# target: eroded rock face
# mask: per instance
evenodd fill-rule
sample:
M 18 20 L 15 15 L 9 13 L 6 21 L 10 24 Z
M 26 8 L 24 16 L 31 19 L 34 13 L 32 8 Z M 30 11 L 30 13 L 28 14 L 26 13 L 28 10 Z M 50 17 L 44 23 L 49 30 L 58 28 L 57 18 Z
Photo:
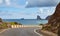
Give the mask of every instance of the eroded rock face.
M 60 3 L 59 3 L 56 8 L 55 11 L 56 12 L 52 15 L 50 17 L 47 24 L 45 24 L 47 25 L 42 28 L 45 30 L 46 30 L 54 32 L 54 33 L 58 33 L 59 35 L 60 36 Z
M 37 16 L 37 20 L 41 20 L 40 16 L 38 14 Z
M 50 23 L 52 28 L 50 29 L 56 32 L 57 29 L 58 31 L 58 26 L 60 29 L 59 24 L 60 26 L 60 3 L 59 3 L 56 8 L 55 13 L 52 15 L 51 16 L 48 22 L 49 25 Z M 54 28 L 54 29 L 53 30 L 53 28 Z M 60 31 L 59 30 L 59 32 L 60 32 Z
M 50 18 L 50 16 L 48 16 L 47 15 L 46 20 L 49 20 Z
M 48 23 L 55 24 L 58 22 L 60 22 L 60 3 L 59 3 L 56 8 L 55 12 L 50 18 L 48 22 Z

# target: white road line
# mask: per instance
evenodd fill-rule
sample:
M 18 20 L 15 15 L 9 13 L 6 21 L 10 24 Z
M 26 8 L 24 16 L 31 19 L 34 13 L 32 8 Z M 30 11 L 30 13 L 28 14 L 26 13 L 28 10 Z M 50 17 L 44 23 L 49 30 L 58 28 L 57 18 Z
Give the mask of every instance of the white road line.
M 4 29 L 0 32 L 0 34 L 9 29 Z M 9 28 L 10 29 L 10 28 Z
M 38 29 L 34 29 L 34 31 L 37 35 L 42 36 L 43 36 L 43 35 L 35 31 Z

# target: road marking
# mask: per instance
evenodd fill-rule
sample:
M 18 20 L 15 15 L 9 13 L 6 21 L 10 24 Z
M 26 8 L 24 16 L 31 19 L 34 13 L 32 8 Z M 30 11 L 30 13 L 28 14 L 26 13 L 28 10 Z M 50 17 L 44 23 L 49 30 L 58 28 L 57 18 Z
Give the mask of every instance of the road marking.
M 9 28 L 7 29 L 3 29 L 0 33 L 0 34 L 9 29 L 11 29 Z
M 43 35 L 35 31 L 39 29 L 34 29 L 34 31 L 37 35 L 42 36 L 43 36 Z
M 42 34 L 40 34 L 38 32 L 35 31 L 39 29 L 34 29 L 34 31 L 37 35 L 39 35 L 39 36 L 43 36 Z M 7 31 L 8 29 L 5 29 L 4 30 L 0 32 L 0 34 L 3 33 L 4 31 Z M 10 28 L 9 28 L 10 29 Z

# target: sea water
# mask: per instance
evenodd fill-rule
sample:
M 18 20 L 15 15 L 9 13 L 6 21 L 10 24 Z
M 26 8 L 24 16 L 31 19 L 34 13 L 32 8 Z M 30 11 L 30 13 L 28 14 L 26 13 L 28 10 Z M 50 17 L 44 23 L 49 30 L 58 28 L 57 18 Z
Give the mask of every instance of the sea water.
M 23 19 L 25 20 L 17 19 L 3 19 L 4 22 L 16 22 L 20 23 L 24 25 L 35 25 L 44 24 L 48 23 L 48 20 L 43 20 L 31 19 Z

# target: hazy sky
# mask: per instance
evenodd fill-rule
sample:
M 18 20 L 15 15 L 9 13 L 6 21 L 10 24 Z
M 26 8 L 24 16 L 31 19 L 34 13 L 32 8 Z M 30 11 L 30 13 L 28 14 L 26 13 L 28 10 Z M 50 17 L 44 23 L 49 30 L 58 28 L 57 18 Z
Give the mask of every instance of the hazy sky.
M 29 19 L 35 19 L 37 16 L 38 15 L 42 16 L 40 17 L 44 19 L 45 18 L 49 15 L 52 15 L 54 13 L 56 5 L 60 2 L 60 0 L 0 0 L 0 17 L 4 19 L 18 19 L 22 18 Z

